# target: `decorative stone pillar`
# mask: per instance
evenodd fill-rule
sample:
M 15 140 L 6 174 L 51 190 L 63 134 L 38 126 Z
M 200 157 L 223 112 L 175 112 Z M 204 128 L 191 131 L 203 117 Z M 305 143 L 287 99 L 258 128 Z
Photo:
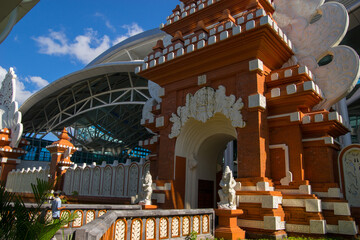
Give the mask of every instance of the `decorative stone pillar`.
M 46 147 L 51 154 L 50 175 L 50 181 L 56 181 L 54 185 L 54 190 L 62 190 L 64 181 L 64 175 L 68 168 L 74 164 L 70 159 L 73 153 L 78 150 L 70 141 L 70 138 L 65 128 L 64 128 L 60 136 L 59 135 L 59 140 Z
M 215 237 L 220 239 L 221 238 L 234 240 L 241 239 L 245 239 L 245 231 L 238 227 L 237 222 L 237 216 L 243 214 L 243 210 L 239 209 L 235 210 L 221 209 L 215 209 L 215 213 L 219 218 L 219 224 L 216 228 L 215 233 Z

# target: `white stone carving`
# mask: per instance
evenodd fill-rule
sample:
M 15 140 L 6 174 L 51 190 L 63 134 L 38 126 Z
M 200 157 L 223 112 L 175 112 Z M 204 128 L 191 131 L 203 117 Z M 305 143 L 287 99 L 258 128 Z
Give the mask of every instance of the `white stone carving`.
M 83 216 L 83 212 L 81 211 L 75 211 L 75 212 L 77 216 L 77 217 L 73 223 L 73 227 L 81 227 L 82 225 Z
M 182 128 L 190 118 L 193 118 L 204 123 L 211 118 L 217 113 L 221 113 L 231 120 L 232 126 L 237 127 L 243 128 L 246 124 L 243 120 L 242 115 L 240 111 L 244 105 L 240 97 L 237 101 L 235 95 L 226 96 L 226 90 L 224 86 L 219 86 L 218 90 L 215 91 L 213 88 L 208 87 L 204 87 L 199 90 L 193 95 L 189 93 L 186 97 L 186 102 L 185 106 L 179 106 L 176 114 L 172 113 L 170 120 L 173 124 L 169 138 L 177 137 L 180 133 Z
M 168 220 L 165 218 L 161 218 L 160 221 L 160 232 L 159 230 L 160 234 L 159 233 L 160 237 L 161 238 L 167 238 L 168 236 Z
M 179 230 L 180 225 L 180 221 L 178 217 L 174 217 L 172 220 L 171 229 L 171 237 L 178 237 L 180 235 Z
M 61 219 L 65 219 L 69 217 L 70 215 L 70 211 L 66 210 L 62 210 L 64 211 L 61 211 L 60 217 Z M 63 226 L 65 228 L 69 227 L 69 223 Z
M 105 215 L 107 211 L 105 210 L 100 210 L 98 214 L 98 217 L 100 217 L 104 215 L 104 213 Z
M 209 233 L 209 217 L 208 215 L 204 215 L 203 217 L 202 226 L 202 232 L 205 233 Z
M 223 188 L 218 191 L 218 193 L 220 198 L 220 202 L 218 202 L 218 208 L 221 209 L 227 209 L 232 210 L 236 209 L 235 195 L 236 191 L 235 190 L 236 182 L 233 176 L 232 172 L 229 167 L 230 166 L 226 166 L 223 176 L 220 182 L 220 187 Z
M 345 188 L 344 190 L 346 194 L 346 198 L 350 205 L 351 206 L 356 207 L 360 207 L 360 200 L 359 202 L 360 196 L 360 148 L 356 147 L 349 149 L 343 156 L 342 162 L 343 166 L 343 172 L 345 184 Z
M 86 214 L 86 224 L 87 224 L 94 220 L 95 218 L 95 211 L 91 210 L 88 210 Z
M 131 240 L 140 240 L 141 238 L 141 225 L 142 225 L 140 220 L 138 219 L 134 219 L 131 226 Z
M 0 129 L 7 128 L 11 130 L 11 140 L 10 145 L 12 148 L 16 148 L 20 141 L 23 131 L 23 126 L 21 122 L 22 118 L 21 112 L 18 111 L 18 104 L 16 100 L 15 101 L 16 86 L 15 82 L 17 77 L 14 72 L 13 68 L 10 68 L 2 83 L 0 90 Z
M 200 218 L 198 216 L 194 216 L 193 219 L 193 231 L 197 233 L 200 233 Z
M 283 67 L 291 66 L 297 64 L 308 67 L 315 76 L 315 80 L 325 95 L 325 100 L 313 109 L 328 109 L 335 103 L 341 99 L 349 93 L 355 85 L 360 75 L 359 58 L 356 52 L 351 48 L 344 46 L 335 47 L 341 42 L 347 31 L 349 19 L 348 14 L 344 6 L 336 2 L 328 2 L 324 4 L 324 0 L 274 0 L 276 10 L 274 14 L 274 18 L 279 26 L 286 34 L 295 46 L 294 50 L 295 54 Z M 328 64 L 320 67 L 317 62 L 323 57 L 329 54 L 333 56 L 333 60 Z M 320 18 L 316 21 L 312 20 L 317 13 Z
M 115 240 L 125 240 L 126 232 L 126 225 L 124 220 L 119 220 L 116 222 L 115 229 Z
M 146 225 L 146 239 L 155 239 L 155 220 L 153 218 L 149 218 L 148 220 L 147 218 Z
M 153 191 L 152 188 L 152 177 L 150 173 L 150 171 L 147 171 L 145 175 L 142 178 L 142 190 L 139 195 L 139 204 L 142 205 L 151 205 L 151 196 Z
M 186 236 L 190 234 L 190 221 L 189 217 L 185 216 L 184 218 L 183 216 L 183 221 L 182 230 L 183 236 Z

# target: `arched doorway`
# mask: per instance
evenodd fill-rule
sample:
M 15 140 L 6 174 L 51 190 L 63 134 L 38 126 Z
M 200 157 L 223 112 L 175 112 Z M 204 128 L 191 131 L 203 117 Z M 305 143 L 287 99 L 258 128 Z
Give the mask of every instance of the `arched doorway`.
M 216 176 L 218 172 L 222 172 L 221 166 L 224 152 L 228 143 L 233 140 L 237 139 L 237 134 L 236 130 L 232 125 L 230 120 L 220 113 L 216 113 L 213 117 L 204 123 L 193 119 L 189 119 L 186 124 L 182 127 L 181 132 L 177 139 L 175 149 L 175 155 L 177 156 L 186 158 L 185 195 L 184 208 L 192 208 L 205 207 L 204 204 L 212 203 L 213 207 L 215 207 L 216 201 Z

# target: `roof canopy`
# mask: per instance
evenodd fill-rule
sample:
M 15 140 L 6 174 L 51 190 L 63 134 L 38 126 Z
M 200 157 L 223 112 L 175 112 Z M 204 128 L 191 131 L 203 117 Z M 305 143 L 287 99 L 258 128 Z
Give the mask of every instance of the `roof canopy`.
M 151 46 L 166 35 L 159 30 L 151 30 L 125 40 L 102 54 L 82 70 L 65 76 L 50 84 L 29 98 L 20 108 L 23 115 L 24 132 L 44 136 L 50 132 L 60 131 L 65 127 L 72 127 L 70 134 L 77 144 L 88 150 L 98 151 L 103 150 L 119 152 L 125 148 L 131 148 L 137 145 L 139 140 L 149 138 L 150 134 L 140 124 L 143 106 L 150 96 L 148 89 L 148 81 L 133 72 L 135 68 L 144 62 L 138 59 L 144 58 L 151 50 Z

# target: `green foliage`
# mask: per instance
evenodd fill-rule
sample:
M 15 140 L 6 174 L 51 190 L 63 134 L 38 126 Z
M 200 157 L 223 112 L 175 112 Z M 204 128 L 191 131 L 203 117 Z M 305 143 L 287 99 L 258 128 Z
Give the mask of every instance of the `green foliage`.
M 196 240 L 197 238 L 198 233 L 194 231 L 192 231 L 186 238 L 186 240 Z
M 75 215 L 71 215 L 63 218 L 57 221 L 47 222 L 45 218 L 45 212 L 42 213 L 42 207 L 48 198 L 48 193 L 54 184 L 43 180 L 37 179 L 37 185 L 31 185 L 36 202 L 35 207 L 27 208 L 21 198 L 12 193 L 7 192 L 4 185 L 0 185 L 0 240 L 7 239 L 31 240 L 35 239 L 40 240 L 50 240 L 59 229 L 75 219 Z
M 76 191 L 73 191 L 71 195 L 74 196 L 78 196 L 80 194 Z

